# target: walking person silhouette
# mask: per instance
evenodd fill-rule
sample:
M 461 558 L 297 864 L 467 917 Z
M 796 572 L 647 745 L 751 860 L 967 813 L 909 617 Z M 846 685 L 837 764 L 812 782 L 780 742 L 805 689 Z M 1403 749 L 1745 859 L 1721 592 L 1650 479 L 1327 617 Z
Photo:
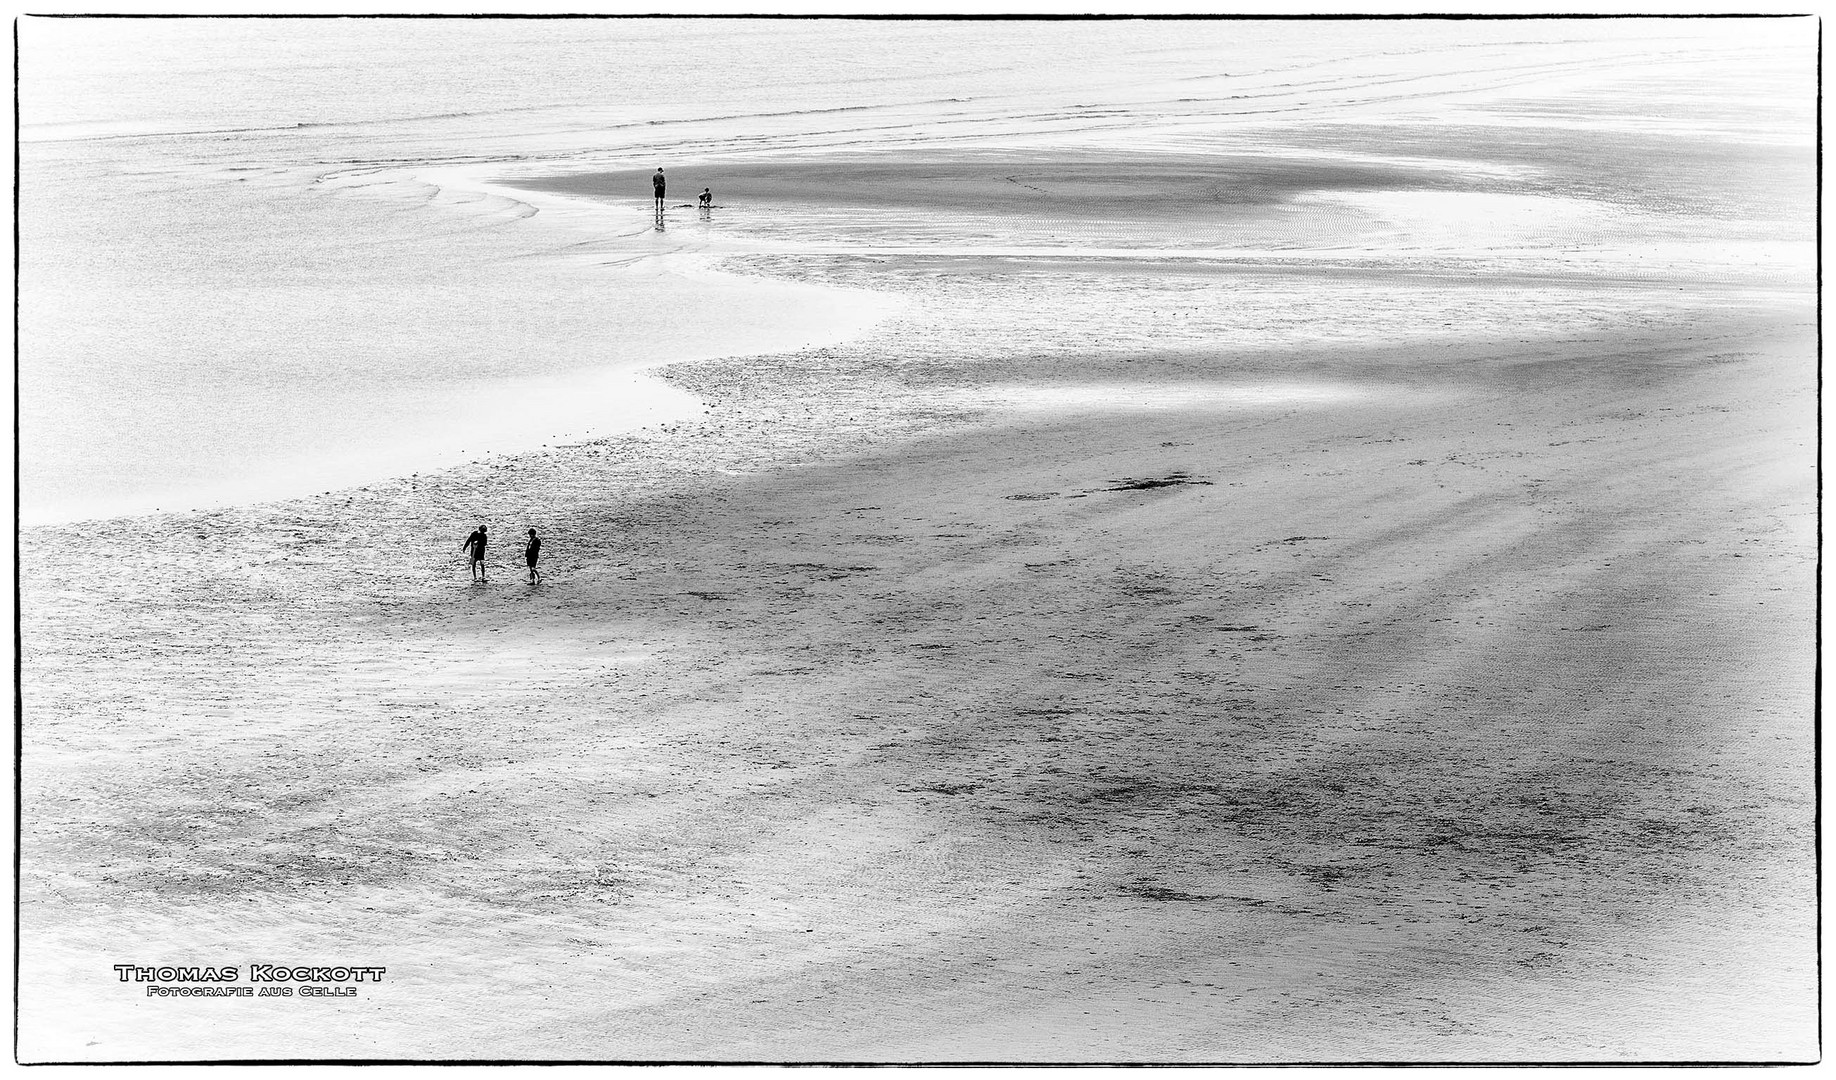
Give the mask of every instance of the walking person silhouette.
M 663 213 L 666 184 L 664 171 L 660 166 L 653 175 L 652 180 L 656 212 L 659 216 Z
M 538 536 L 535 529 L 531 528 L 528 531 L 528 539 L 525 549 L 525 558 L 529 573 L 529 583 L 534 584 L 540 584 L 540 574 L 537 566 L 542 541 Z
M 487 542 L 486 526 L 482 524 L 462 542 L 462 549 L 467 552 L 473 580 L 477 582 L 486 582 L 484 561 Z

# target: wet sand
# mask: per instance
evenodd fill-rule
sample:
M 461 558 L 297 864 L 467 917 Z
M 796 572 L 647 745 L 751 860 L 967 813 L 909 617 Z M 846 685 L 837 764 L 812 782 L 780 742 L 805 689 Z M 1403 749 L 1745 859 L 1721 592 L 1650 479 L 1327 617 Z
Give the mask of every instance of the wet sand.
M 1428 1061 L 1803 1060 L 1815 1054 L 1811 818 L 1814 346 L 1807 298 L 1760 291 L 1714 304 L 1591 282 L 1598 313 L 1531 291 L 1525 309 L 1561 308 L 1550 326 L 1393 343 L 1233 346 L 1220 328 L 1252 289 L 1248 274 L 915 259 L 897 272 L 912 308 L 862 340 L 833 348 L 664 369 L 709 407 L 701 420 L 286 504 L 30 531 L 22 539 L 26 731 L 22 1057 L 59 1060 L 328 1057 L 773 1061 Z M 146 999 L 109 969 L 116 963 L 381 963 L 389 980 L 352 1001 L 210 1002 Z M 1318 304 L 1363 296 L 1359 271 L 1271 279 Z M 481 520 L 496 538 L 489 586 L 468 585 L 458 541 Z M 806 262 L 802 272 L 838 285 L 890 280 L 866 257 Z M 512 543 L 532 523 L 546 538 L 543 585 L 525 585 Z

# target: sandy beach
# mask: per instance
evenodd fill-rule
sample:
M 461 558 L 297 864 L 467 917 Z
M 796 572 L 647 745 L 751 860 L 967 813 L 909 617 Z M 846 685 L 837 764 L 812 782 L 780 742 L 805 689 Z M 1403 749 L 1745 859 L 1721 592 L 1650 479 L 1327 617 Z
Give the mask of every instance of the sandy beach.
M 727 272 L 887 294 L 893 314 L 845 343 L 657 368 L 703 406 L 693 419 L 279 503 L 29 529 L 20 536 L 23 697 L 20 1059 L 78 1061 L 302 1058 L 776 1062 L 1131 1062 L 1182 1063 L 1807 1061 L 1818 1056 L 1814 823 L 1817 347 L 1805 149 L 1703 147 L 1667 175 L 1636 145 L 1541 156 L 1550 193 L 1592 179 L 1640 197 L 1764 202 L 1722 245 L 1602 216 L 1584 241 L 1458 256 L 1409 225 L 1410 192 L 1508 201 L 1522 185 L 1440 163 L 1343 166 L 1346 146 L 1402 155 L 1401 136 L 1315 132 L 1335 168 L 1245 155 L 1236 162 L 1078 151 L 727 164 L 718 197 L 755 210 Z M 388 980 L 348 1000 L 170 1001 L 118 980 L 115 964 L 386 964 Z M 496 181 L 589 197 L 643 174 L 580 168 Z M 480 522 L 490 528 L 489 584 L 470 584 L 458 544 Z M 1503 142 L 1439 140 L 1445 160 L 1504 161 Z M 519 539 L 532 526 L 544 537 L 543 583 L 525 583 Z M 1279 247 L 1309 220 L 1345 241 Z M 827 238 L 791 253 L 773 240 L 790 228 Z M 1499 201 L 1467 227 L 1497 232 Z

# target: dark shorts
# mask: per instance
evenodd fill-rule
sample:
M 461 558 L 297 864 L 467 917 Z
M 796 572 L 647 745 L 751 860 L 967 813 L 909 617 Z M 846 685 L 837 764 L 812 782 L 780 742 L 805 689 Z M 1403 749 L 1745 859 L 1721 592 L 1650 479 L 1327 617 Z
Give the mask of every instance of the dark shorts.
M 537 565 L 539 556 L 535 553 L 526 553 L 526 562 L 528 566 L 533 567 Z

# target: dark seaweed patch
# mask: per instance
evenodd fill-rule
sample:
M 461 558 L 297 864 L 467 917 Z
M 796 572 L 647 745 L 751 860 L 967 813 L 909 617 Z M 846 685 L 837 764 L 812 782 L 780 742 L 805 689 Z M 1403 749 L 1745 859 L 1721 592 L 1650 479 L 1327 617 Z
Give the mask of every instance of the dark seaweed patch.
M 1147 490 L 1186 485 L 1210 485 L 1210 481 L 1194 479 L 1184 472 L 1175 472 L 1159 478 L 1127 478 L 1116 481 L 1115 485 L 1103 490 L 1114 491 Z

